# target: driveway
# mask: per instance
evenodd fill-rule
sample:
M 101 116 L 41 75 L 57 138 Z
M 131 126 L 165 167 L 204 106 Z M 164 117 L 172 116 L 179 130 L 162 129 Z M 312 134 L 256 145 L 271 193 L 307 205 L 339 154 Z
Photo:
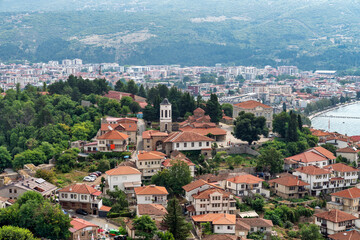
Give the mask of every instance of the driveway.
M 138 127 L 137 144 L 137 150 L 143 150 L 143 143 L 142 134 L 145 130 L 145 124 L 143 119 L 138 119 Z

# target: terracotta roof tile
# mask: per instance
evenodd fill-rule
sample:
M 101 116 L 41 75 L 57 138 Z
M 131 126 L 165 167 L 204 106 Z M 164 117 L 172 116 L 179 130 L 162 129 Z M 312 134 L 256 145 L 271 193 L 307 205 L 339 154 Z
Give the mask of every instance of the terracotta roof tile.
M 328 221 L 335 222 L 335 223 L 347 221 L 354 220 L 358 219 L 358 218 L 348 213 L 341 211 L 337 209 L 332 209 L 332 210 L 320 213 L 314 214 L 316 217 L 328 220 Z
M 95 194 L 99 191 L 86 184 L 73 184 L 59 190 L 59 192 L 77 193 L 82 194 Z
M 197 133 L 191 132 L 174 132 L 170 134 L 169 137 L 164 140 L 164 142 L 195 142 L 206 141 L 211 142 L 215 140 Z
M 331 169 L 337 172 L 356 172 L 354 171 L 358 172 L 359 171 L 358 169 L 347 165 L 343 163 L 335 163 L 337 164 L 328 165 L 324 167 L 324 169 L 328 169 L 331 170 Z
M 165 207 L 159 204 L 138 204 L 137 207 L 139 216 L 140 215 L 148 215 L 163 216 L 168 213 Z
M 257 107 L 270 108 L 271 108 L 270 106 L 263 104 L 259 102 L 252 100 L 248 100 L 250 101 L 241 102 L 233 105 L 239 107 L 239 108 L 248 109 L 253 109 Z
M 165 167 L 170 167 L 174 164 L 172 163 L 175 163 L 179 161 L 186 163 L 189 166 L 194 166 L 196 165 L 189 160 L 181 159 L 165 159 L 163 163 L 161 164 Z
M 335 234 L 329 235 L 328 236 L 329 239 L 332 240 L 359 240 L 360 238 L 360 233 L 358 231 L 354 230 L 351 231 L 341 232 Z
M 326 149 L 322 147 L 314 147 L 313 149 L 323 155 L 329 159 L 336 159 L 336 158 L 333 154 L 333 153 Z
M 355 149 L 350 147 L 345 147 L 347 148 L 341 148 L 336 150 L 336 152 L 345 153 L 358 153 L 359 151 Z
M 346 198 L 352 199 L 356 198 L 360 198 L 360 189 L 356 187 L 352 187 L 354 188 L 347 189 L 337 192 L 331 194 L 332 196 L 336 196 Z
M 198 107 L 198 108 L 193 111 L 193 113 L 205 113 L 205 109 L 204 111 L 203 109 Z
M 104 205 L 99 209 L 102 211 L 104 211 L 109 212 L 111 209 L 112 208 Z
M 192 216 L 193 221 L 196 222 L 210 222 L 214 225 L 235 225 L 236 221 L 236 215 L 232 214 L 216 213 L 210 213 L 208 214 Z
M 285 158 L 285 160 L 292 160 L 298 162 L 302 162 L 307 163 L 312 162 L 325 161 L 328 159 L 314 152 L 310 151 L 311 152 L 305 152 L 292 156 Z
M 186 192 L 188 192 L 204 185 L 206 185 L 209 183 L 201 179 L 199 180 L 197 180 L 186 185 L 182 187 Z
M 317 175 L 330 174 L 330 171 L 320 168 L 316 166 L 311 165 L 309 166 L 301 167 L 297 169 L 294 170 L 296 171 L 311 175 Z
M 358 136 L 352 136 L 351 135 L 350 140 L 354 142 L 359 142 L 360 140 L 360 135 L 356 135 Z
M 259 183 L 264 181 L 263 179 L 256 177 L 250 174 L 246 174 L 244 175 L 236 176 L 232 178 L 226 180 L 234 183 L 241 183 L 254 184 Z
M 183 128 L 178 129 L 183 132 L 194 132 L 202 135 L 205 136 L 209 134 L 211 134 L 217 136 L 225 135 L 227 134 L 226 130 L 219 128 L 215 127 L 211 128 L 194 128 L 190 126 L 187 126 Z
M 269 181 L 269 183 L 275 183 L 286 186 L 290 187 L 291 186 L 305 186 L 309 185 L 309 184 L 300 180 L 296 177 L 292 176 L 286 176 L 288 177 L 284 177 L 275 179 Z
M 272 221 L 270 220 L 259 218 L 242 218 L 238 220 L 250 226 L 251 227 L 272 227 L 273 225 Z
M 148 160 L 160 160 L 164 159 L 166 155 L 160 152 L 154 151 L 143 151 L 139 152 L 139 153 L 137 157 L 139 161 Z
M 106 171 L 106 174 L 110 176 L 115 175 L 128 175 L 137 174 L 141 174 L 141 172 L 137 169 L 132 167 L 126 166 L 119 166 L 119 167 Z
M 104 123 L 102 124 L 101 125 L 101 131 L 108 131 L 109 129 L 109 125 L 112 129 L 120 131 L 136 132 L 137 130 L 137 124 L 135 123 L 122 123 L 112 124 Z
M 167 137 L 168 135 L 169 134 L 165 132 L 161 132 L 156 130 L 147 130 L 149 131 L 144 131 L 142 134 L 142 138 L 145 139 L 151 139 L 151 137 Z
M 214 234 L 212 235 L 206 235 L 206 236 L 201 239 L 203 240 L 236 240 L 237 238 L 237 236 L 228 234 Z
M 165 187 L 152 185 L 147 185 L 149 186 L 138 187 L 134 189 L 136 195 L 168 195 L 168 192 Z
M 85 220 L 79 218 L 75 218 L 69 223 L 74 227 L 71 227 L 77 231 L 87 227 L 98 227 L 98 225 L 96 225 Z
M 110 131 L 96 138 L 101 140 L 103 139 L 114 140 L 112 139 L 117 140 L 125 140 L 129 138 L 129 136 L 116 130 L 111 130 L 113 131 Z

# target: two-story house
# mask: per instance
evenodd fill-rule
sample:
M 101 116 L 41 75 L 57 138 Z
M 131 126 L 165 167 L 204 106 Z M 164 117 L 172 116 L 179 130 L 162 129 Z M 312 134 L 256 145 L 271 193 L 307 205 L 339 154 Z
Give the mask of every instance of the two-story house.
M 70 229 L 69 230 L 71 233 L 71 237 L 68 239 L 75 240 L 86 240 L 91 239 L 97 236 L 98 232 L 99 226 L 82 219 L 78 218 L 73 218 L 70 223 L 71 225 Z
M 331 152 L 324 148 L 320 147 L 314 147 L 302 153 L 292 156 L 288 157 L 284 159 L 284 169 L 288 171 L 301 167 L 313 165 L 314 166 L 322 167 L 335 163 L 336 158 Z
M 333 191 L 338 191 L 343 189 L 346 187 L 348 187 L 356 185 L 358 178 L 358 174 L 359 170 L 356 168 L 347 165 L 343 163 L 338 163 L 330 165 L 329 165 L 323 168 L 327 169 L 332 172 L 330 182 L 331 180 L 329 188 L 333 188 Z
M 250 174 L 243 174 L 245 175 L 241 175 L 230 178 L 226 180 L 226 189 L 227 189 L 234 194 L 238 196 L 247 196 L 253 194 L 263 194 L 267 197 L 271 196 L 270 195 L 269 191 L 262 189 L 262 183 L 264 180 L 260 178 L 254 176 Z
M 285 199 L 297 198 L 301 198 L 307 195 L 308 195 L 308 190 L 304 187 L 309 185 L 309 184 L 305 182 L 300 180 L 298 177 L 290 176 L 286 176 L 280 178 L 274 179 L 269 181 L 270 186 L 273 187 L 275 194 Z
M 332 209 L 332 210 L 315 214 L 314 213 L 315 218 L 314 223 L 320 227 L 320 232 L 326 237 L 329 235 L 338 233 L 353 229 L 355 226 L 355 220 L 358 218 L 350 214 L 336 209 Z
M 128 140 L 129 136 L 116 130 L 112 130 L 98 137 L 96 137 L 97 145 L 97 151 L 104 152 L 120 152 L 125 151 L 128 143 Z
M 78 209 L 82 209 L 91 214 L 97 215 L 99 210 L 102 205 L 102 199 L 100 198 L 101 192 L 86 184 L 74 184 L 59 190 L 59 202 L 63 209 L 71 209 L 75 210 Z
M 241 238 L 246 238 L 247 235 L 255 232 L 259 232 L 270 233 L 272 230 L 273 224 L 271 220 L 269 220 L 261 218 L 237 218 L 236 221 L 236 236 L 237 236 Z
M 359 213 L 360 189 L 356 187 L 351 188 L 347 189 L 337 192 L 331 194 L 331 201 L 327 202 L 327 209 L 337 209 L 351 214 L 355 216 L 359 217 Z
M 141 173 L 138 169 L 128 166 L 119 166 L 119 167 L 106 171 L 106 176 L 110 191 L 114 191 L 117 188 L 123 191 L 132 192 L 133 192 L 135 187 L 140 187 L 142 183 L 141 182 Z
M 187 207 L 190 216 L 196 215 L 200 215 L 210 213 L 222 213 L 235 214 L 236 208 L 236 201 L 234 197 L 231 193 L 218 188 L 210 188 L 203 191 L 197 193 L 192 196 L 193 198 L 192 204 Z
M 210 223 L 212 227 L 213 233 L 218 234 L 230 234 L 235 235 L 236 216 L 235 214 L 213 213 L 210 214 L 198 215 L 196 215 L 191 217 L 196 231 L 199 236 L 201 236 L 201 229 L 202 231 L 201 223 L 205 223 L 209 222 Z
M 184 189 L 185 193 L 185 198 L 189 203 L 193 202 L 193 195 L 197 193 L 205 190 L 211 188 L 219 188 L 219 187 L 204 180 L 200 179 L 195 181 L 194 181 L 182 187 Z
M 162 205 L 166 207 L 167 205 L 167 200 L 168 192 L 165 187 L 158 186 L 154 185 L 147 185 L 149 186 L 144 186 L 135 188 L 135 192 L 137 203 L 138 204 L 158 204 Z
M 162 170 L 162 164 L 166 158 L 166 156 L 164 153 L 156 151 L 142 151 L 137 155 L 136 162 L 136 166 L 142 174 L 142 178 L 143 180 L 147 180 L 149 179 L 158 172 Z
M 142 217 L 140 216 L 146 215 L 150 216 L 154 221 L 162 221 L 164 216 L 167 214 L 167 210 L 166 209 L 163 205 L 159 204 L 138 204 L 136 205 L 137 211 L 136 210 L 137 216 Z
M 103 123 L 102 122 L 101 127 L 97 134 L 98 137 L 105 134 L 111 130 L 112 129 L 127 135 L 128 137 L 128 143 L 131 144 L 135 144 L 137 140 L 137 123 L 135 122 L 126 122 L 128 121 L 125 122 L 113 124 Z

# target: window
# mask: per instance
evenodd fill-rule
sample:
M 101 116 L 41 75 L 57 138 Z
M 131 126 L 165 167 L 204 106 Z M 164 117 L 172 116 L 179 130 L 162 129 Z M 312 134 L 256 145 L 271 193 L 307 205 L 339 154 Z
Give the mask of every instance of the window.
M 176 147 L 179 148 L 179 143 L 176 143 Z
M 184 143 L 184 147 L 187 147 L 187 143 Z
M 12 189 L 9 189 L 9 193 L 12 193 Z
M 193 146 L 195 145 L 193 141 L 191 144 L 191 147 L 195 147 Z
M 232 230 L 234 228 L 231 226 L 227 226 L 228 231 L 229 230 Z
M 163 110 L 161 110 L 161 116 L 163 119 Z
M 199 142 L 199 147 L 202 147 L 202 142 Z
M 288 188 L 291 190 L 295 190 L 295 186 L 292 186 Z
M 14 193 L 17 193 L 17 189 L 14 189 Z
M 209 142 L 206 142 L 206 146 L 209 146 Z
M 61 197 L 62 198 L 64 198 L 64 194 L 62 192 Z
M 140 165 L 142 165 L 142 162 L 140 162 Z

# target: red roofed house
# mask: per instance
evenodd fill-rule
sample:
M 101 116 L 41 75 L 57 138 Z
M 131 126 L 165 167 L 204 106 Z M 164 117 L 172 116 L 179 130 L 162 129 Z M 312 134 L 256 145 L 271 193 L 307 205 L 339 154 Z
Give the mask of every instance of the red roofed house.
M 141 173 L 138 169 L 128 166 L 119 166 L 119 167 L 106 171 L 106 173 L 107 177 L 106 177 L 108 185 L 110 190 L 113 191 L 117 188 L 125 192 L 129 197 L 132 196 L 134 197 L 134 188 L 136 187 L 140 187 L 142 183 L 141 180 Z
M 266 126 L 270 129 L 272 129 L 273 113 L 273 109 L 269 106 L 253 100 L 243 102 L 239 103 L 233 105 L 233 117 L 236 118 L 239 114 L 241 111 L 252 113 L 257 117 L 262 116 L 266 118 Z
M 201 128 L 209 128 L 216 127 L 216 124 L 211 122 L 211 119 L 209 115 L 205 115 L 205 111 L 201 108 L 198 108 L 193 111 L 193 115 L 188 117 L 188 119 L 183 122 L 179 124 L 181 128 L 188 126 L 190 126 L 196 128 L 196 127 Z
M 135 122 L 127 122 L 125 123 L 115 123 L 117 124 L 102 123 L 100 128 L 97 134 L 98 137 L 103 135 L 110 131 L 112 129 L 125 134 L 128 135 L 128 142 L 134 144 L 137 142 L 137 123 Z
M 135 192 L 137 201 L 137 204 L 160 204 L 166 207 L 167 203 L 167 200 L 168 192 L 165 187 L 158 186 L 154 185 L 150 185 L 146 186 L 140 187 L 135 188 Z
M 140 216 L 146 215 L 150 216 L 153 220 L 158 221 L 162 221 L 164 216 L 167 214 L 167 210 L 166 209 L 163 205 L 159 204 L 138 204 L 136 205 L 137 211 L 136 210 L 137 216 L 142 217 Z
M 327 209 L 337 209 L 351 214 L 355 216 L 359 217 L 360 196 L 360 189 L 356 187 L 351 188 L 347 189 L 337 192 L 331 194 L 331 201 L 327 202 Z
M 86 184 L 73 184 L 59 190 L 59 202 L 63 209 L 71 209 L 75 210 L 78 209 L 82 209 L 91 214 L 97 215 L 99 210 L 102 206 L 102 199 L 100 198 L 101 192 L 97 190 Z
M 336 158 L 331 152 L 324 148 L 320 147 L 314 147 L 302 153 L 289 157 L 285 158 L 284 163 L 284 169 L 288 171 L 292 169 L 298 168 L 303 166 L 307 166 L 314 165 L 314 166 L 323 167 L 330 164 L 335 163 Z
M 308 190 L 304 187 L 309 185 L 308 183 L 301 181 L 298 177 L 290 176 L 286 176 L 288 177 L 283 177 L 274 179 L 269 181 L 270 186 L 274 187 L 275 193 L 275 194 L 285 199 L 300 198 L 304 197 L 304 196 L 308 195 Z
M 97 239 L 97 237 L 99 226 L 82 219 L 78 218 L 73 218 L 71 222 L 69 223 L 73 226 L 69 229 L 71 233 L 71 240 L 82 240 Z
M 250 174 L 243 174 L 245 175 L 241 175 L 230 178 L 226 180 L 226 189 L 227 189 L 234 194 L 238 196 L 247 196 L 253 194 L 260 194 L 264 195 L 268 198 L 270 196 L 270 192 L 268 190 L 262 189 L 262 183 L 264 180 L 260 178 L 254 176 Z
M 227 192 L 219 188 L 210 188 L 203 191 L 197 193 L 192 196 L 193 200 L 191 205 L 187 206 L 188 211 L 190 216 L 197 215 L 212 213 L 222 213 L 235 214 L 236 208 L 236 201 L 233 195 L 229 192 Z
M 173 132 L 169 134 L 169 135 L 164 141 L 165 151 L 168 156 L 171 152 L 175 150 L 181 151 L 185 151 L 200 150 L 206 156 L 210 156 L 211 150 L 211 145 L 214 140 L 213 139 L 194 132 Z
M 147 151 L 161 151 L 163 148 L 163 144 L 164 140 L 168 137 L 168 133 L 155 130 L 147 130 L 149 131 L 145 131 L 142 133 L 143 145 L 143 149 Z
M 358 162 L 359 156 L 358 154 L 359 152 L 360 151 L 353 147 L 347 147 L 345 148 L 341 148 L 336 150 L 336 157 L 341 156 L 347 159 L 352 163 L 353 162 L 355 162 L 356 166 L 358 166 Z
M 359 232 L 355 230 L 351 230 L 351 231 L 340 232 L 335 234 L 329 235 L 328 234 L 328 239 L 331 240 L 359 240 L 360 238 L 360 232 Z
M 136 162 L 136 166 L 142 174 L 142 178 L 145 179 L 149 179 L 158 172 L 161 171 L 162 167 L 162 163 L 165 161 L 166 157 L 164 153 L 156 151 L 140 151 L 138 155 L 137 156 Z
M 335 234 L 341 232 L 347 231 L 355 228 L 355 220 L 358 219 L 358 218 L 348 213 L 335 209 L 328 211 L 314 214 L 315 218 L 314 223 L 320 227 L 320 232 L 326 237 L 329 235 Z
M 216 213 L 210 213 L 212 214 L 208 214 L 192 216 L 192 220 L 195 226 L 195 229 L 199 237 L 200 236 L 202 235 L 201 231 L 202 227 L 201 228 L 201 223 L 205 223 L 210 222 L 212 227 L 213 233 L 218 234 L 235 234 L 236 215 L 232 214 Z
M 128 140 L 129 136 L 116 130 L 112 130 L 96 138 L 98 151 L 103 152 L 120 152 L 125 151 L 128 143 Z
M 204 180 L 200 179 L 195 181 L 194 181 L 182 187 L 184 189 L 185 193 L 185 198 L 189 203 L 193 202 L 193 196 L 197 193 L 201 191 L 203 191 L 210 188 L 220 188 Z
M 183 162 L 189 166 L 190 173 L 193 178 L 195 175 L 195 164 L 182 153 L 176 150 L 172 152 L 170 156 L 172 158 L 168 159 L 165 159 L 162 164 L 164 168 L 165 168 L 169 169 L 174 163 L 179 162 L 177 161 Z

